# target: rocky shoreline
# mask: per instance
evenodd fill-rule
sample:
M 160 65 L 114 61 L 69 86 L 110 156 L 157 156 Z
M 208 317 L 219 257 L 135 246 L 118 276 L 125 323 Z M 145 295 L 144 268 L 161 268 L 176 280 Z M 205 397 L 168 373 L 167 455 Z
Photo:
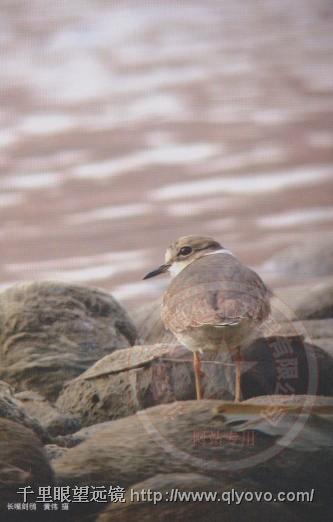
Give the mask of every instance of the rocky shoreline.
M 333 279 L 326 272 L 321 281 L 307 287 L 289 286 L 275 291 L 272 318 L 243 351 L 242 382 L 243 402 L 235 409 L 232 386 L 234 369 L 229 359 L 220 355 L 203 357 L 203 401 L 195 401 L 195 389 L 191 353 L 177 343 L 160 321 L 158 302 L 144 305 L 130 316 L 112 296 L 97 289 L 54 282 L 18 284 L 0 293 L 0 476 L 1 520 L 46 520 L 42 507 L 33 512 L 8 511 L 8 506 L 21 501 L 18 489 L 28 485 L 32 487 L 78 487 L 101 488 L 105 485 L 119 486 L 124 492 L 124 502 L 72 502 L 67 511 L 55 510 L 49 515 L 56 520 L 108 522 L 168 520 L 196 521 L 221 519 L 233 522 L 261 516 L 273 521 L 297 521 L 328 520 L 331 507 L 330 477 L 333 461 L 332 443 L 333 427 Z M 221 495 L 223 491 L 295 491 L 316 490 L 315 500 L 310 503 L 243 503 L 239 505 L 209 502 L 168 502 L 166 498 L 172 488 L 181 491 L 214 491 Z M 145 489 L 162 493 L 164 499 L 155 504 L 133 499 L 133 492 Z

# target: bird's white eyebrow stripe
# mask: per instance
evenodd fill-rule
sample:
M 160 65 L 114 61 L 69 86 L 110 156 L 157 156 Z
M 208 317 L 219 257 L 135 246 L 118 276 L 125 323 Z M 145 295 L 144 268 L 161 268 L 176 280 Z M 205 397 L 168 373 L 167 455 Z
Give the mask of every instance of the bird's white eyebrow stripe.
M 228 254 L 233 256 L 233 253 L 230 251 L 226 249 L 221 249 L 217 250 L 204 254 L 204 256 L 210 255 L 223 253 L 224 254 Z

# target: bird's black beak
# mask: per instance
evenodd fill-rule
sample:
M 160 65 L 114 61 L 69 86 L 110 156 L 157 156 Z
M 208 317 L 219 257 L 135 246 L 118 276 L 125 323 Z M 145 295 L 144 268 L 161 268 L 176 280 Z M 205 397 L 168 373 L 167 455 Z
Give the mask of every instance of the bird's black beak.
M 167 272 L 169 268 L 172 265 L 168 264 L 164 264 L 157 268 L 157 269 L 150 272 L 146 275 L 145 276 L 143 279 L 144 280 L 154 277 L 163 273 Z

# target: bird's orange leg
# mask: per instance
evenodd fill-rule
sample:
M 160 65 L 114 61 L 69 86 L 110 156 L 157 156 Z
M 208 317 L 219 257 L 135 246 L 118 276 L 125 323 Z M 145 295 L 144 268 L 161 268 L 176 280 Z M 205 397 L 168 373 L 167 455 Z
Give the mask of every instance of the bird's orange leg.
M 201 366 L 201 357 L 199 353 L 200 352 L 195 351 L 194 353 L 193 351 L 193 359 L 195 378 L 196 396 L 197 400 L 203 399 L 202 398 L 202 394 L 201 377 L 202 373 Z
M 240 348 L 238 347 L 236 351 L 235 362 L 236 371 L 235 382 L 235 402 L 240 402 L 241 400 L 241 365 L 242 361 L 241 352 Z

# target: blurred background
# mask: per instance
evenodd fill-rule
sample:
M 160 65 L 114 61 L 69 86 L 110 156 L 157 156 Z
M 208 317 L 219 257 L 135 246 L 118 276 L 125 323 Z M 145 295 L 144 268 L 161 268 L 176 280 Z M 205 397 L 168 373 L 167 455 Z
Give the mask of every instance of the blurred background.
M 110 291 L 130 308 L 159 294 L 167 279 L 140 281 L 145 273 L 163 262 L 165 248 L 178 236 L 195 233 L 213 236 L 245 262 L 260 270 L 263 277 L 273 284 L 282 284 L 265 261 L 287 246 L 305 247 L 333 239 L 333 3 L 329 0 L 229 0 L 142 1 L 64 0 L 1 0 L 0 29 L 1 60 L 0 109 L 0 240 L 1 246 L 0 287 L 19 281 L 53 279 L 93 285 Z

